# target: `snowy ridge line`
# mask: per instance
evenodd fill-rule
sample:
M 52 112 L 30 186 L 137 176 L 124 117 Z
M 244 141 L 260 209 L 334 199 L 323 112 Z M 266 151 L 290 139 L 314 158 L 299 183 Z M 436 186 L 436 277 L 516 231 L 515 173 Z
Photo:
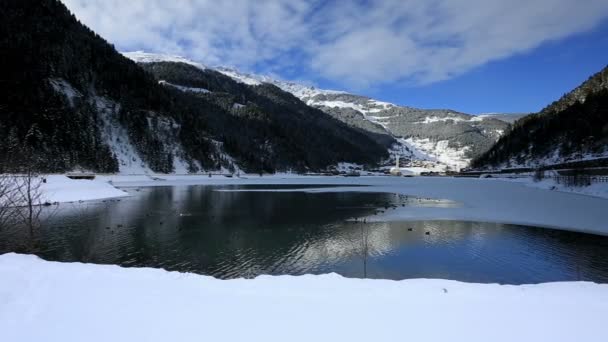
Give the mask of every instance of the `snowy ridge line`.
M 167 62 L 172 62 L 183 63 L 187 64 L 192 65 L 203 70 L 208 68 L 204 65 L 181 56 L 174 55 L 153 53 L 149 53 L 142 51 L 134 51 L 132 52 L 121 52 L 124 56 L 138 63 L 144 63 Z
M 283 90 L 290 93 L 299 98 L 309 97 L 313 97 L 320 94 L 348 94 L 344 91 L 319 89 L 315 87 L 303 85 L 295 82 L 278 80 L 268 76 L 245 73 L 239 71 L 231 68 L 220 66 L 215 66 L 214 70 L 232 78 L 239 82 L 250 85 L 259 85 L 263 83 L 269 83 L 277 86 Z M 173 62 L 179 62 L 189 64 L 200 68 L 201 70 L 210 69 L 208 66 L 193 61 L 181 56 L 166 54 L 149 53 L 141 51 L 136 51 L 132 52 L 120 52 L 126 57 L 138 63 Z M 375 101 L 380 104 L 382 102 Z

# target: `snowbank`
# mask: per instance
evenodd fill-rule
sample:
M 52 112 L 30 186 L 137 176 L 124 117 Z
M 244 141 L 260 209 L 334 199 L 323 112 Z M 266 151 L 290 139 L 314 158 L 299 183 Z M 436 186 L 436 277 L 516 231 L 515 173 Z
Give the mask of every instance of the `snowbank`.
M 152 269 L 127 269 L 116 266 L 47 262 L 30 255 L 7 254 L 0 256 L 0 328 L 2 340 L 15 342 L 26 341 L 265 341 L 442 341 L 607 341 L 605 319 L 608 315 L 608 285 L 583 282 L 571 282 L 513 286 L 463 283 L 454 281 L 418 279 L 399 281 L 349 279 L 333 274 L 318 276 L 261 276 L 253 280 L 219 280 L 211 277 Z
M 41 184 L 42 198 L 42 202 L 67 202 L 80 201 L 128 196 L 127 193 L 114 187 L 106 181 L 100 180 L 74 180 L 62 175 L 50 175 L 45 176 L 46 182 Z
M 495 178 L 498 180 L 510 181 L 514 182 L 521 183 L 527 186 L 542 189 L 555 191 L 575 193 L 580 194 L 608 199 L 608 183 L 594 183 L 588 186 L 576 187 L 569 187 L 562 184 L 558 184 L 553 178 L 547 178 L 537 182 L 536 183 L 531 176 L 529 177 L 523 177 L 510 179 L 508 178 Z

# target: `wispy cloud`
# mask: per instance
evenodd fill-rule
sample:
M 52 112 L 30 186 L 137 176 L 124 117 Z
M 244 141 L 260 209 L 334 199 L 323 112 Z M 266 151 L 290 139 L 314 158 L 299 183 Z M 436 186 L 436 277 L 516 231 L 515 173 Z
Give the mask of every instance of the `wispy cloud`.
M 364 87 L 400 81 L 416 84 L 432 83 L 454 77 L 486 63 L 529 51 L 546 42 L 559 39 L 592 29 L 608 16 L 608 0 L 458 0 L 380 1 L 228 0 L 224 1 L 106 0 L 62 0 L 80 20 L 123 50 L 141 49 L 153 52 L 180 54 L 207 64 L 231 65 L 249 70 L 282 74 L 296 68 L 317 78 L 325 78 L 342 84 L 346 87 Z

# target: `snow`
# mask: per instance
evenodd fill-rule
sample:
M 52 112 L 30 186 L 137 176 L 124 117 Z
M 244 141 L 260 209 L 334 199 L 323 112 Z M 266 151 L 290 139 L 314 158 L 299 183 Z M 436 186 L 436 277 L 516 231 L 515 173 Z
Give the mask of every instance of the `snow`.
M 323 101 L 315 100 L 311 99 L 306 101 L 308 105 L 320 106 L 324 106 L 332 108 L 350 108 L 360 112 L 364 115 L 366 119 L 373 122 L 378 123 L 377 119 L 382 118 L 390 118 L 388 117 L 369 116 L 368 114 L 377 113 L 395 106 L 390 103 L 378 101 L 370 99 L 364 104 L 355 102 L 348 102 L 339 100 Z
M 72 202 L 124 197 L 129 195 L 128 193 L 115 187 L 109 183 L 109 179 L 103 179 L 103 177 L 97 177 L 93 180 L 80 179 L 78 180 L 69 178 L 64 175 L 41 175 L 32 183 L 36 185 L 40 183 L 39 192 L 40 196 L 39 201 L 42 203 L 57 203 Z M 135 181 L 143 181 L 142 177 L 132 178 L 122 178 L 123 180 L 128 179 Z M 5 199 L 0 198 L 0 206 Z M 150 177 L 144 180 L 151 181 Z
M 50 78 L 49 82 L 55 91 L 65 96 L 72 107 L 74 106 L 74 99 L 82 97 L 82 95 L 79 91 L 72 87 L 70 83 L 65 80 L 61 78 Z
M 450 122 L 454 123 L 462 121 L 469 121 L 469 120 L 464 119 L 459 117 L 439 117 L 434 116 L 430 117 L 425 117 L 425 120 L 418 122 L 425 124 L 437 122 L 446 122 L 450 121 Z M 470 121 L 478 121 L 479 120 L 472 120 L 476 118 L 474 116 Z
M 506 175 L 503 177 L 497 178 L 493 175 L 493 180 L 500 180 L 520 183 L 530 187 L 555 191 L 574 193 L 603 198 L 608 199 L 608 183 L 592 183 L 591 185 L 578 187 L 575 186 L 569 187 L 563 184 L 559 184 L 552 178 L 548 178 L 538 181 L 533 180 L 532 176 L 526 176 L 510 177 Z
M 127 193 L 114 187 L 107 182 L 96 180 L 74 180 L 62 175 L 45 175 L 46 183 L 41 183 L 41 201 L 50 203 L 61 202 L 68 202 L 81 201 L 128 196 Z
M 489 116 L 480 115 L 476 116 L 471 116 L 468 118 L 459 117 L 455 116 L 440 117 L 434 116 L 424 118 L 426 119 L 418 123 L 424 123 L 443 122 L 452 121 L 453 123 L 460 122 L 480 122 L 486 119 L 486 118 L 490 118 Z
M 355 103 L 342 101 L 335 100 L 333 101 L 323 101 L 313 102 L 314 105 L 320 105 L 332 108 L 349 108 L 362 112 L 366 111 L 365 110 L 363 106 Z
M 478 120 L 487 119 L 494 119 L 509 123 L 513 123 L 519 119 L 524 117 L 528 115 L 532 115 L 534 114 L 526 113 L 482 113 L 476 116 L 480 119 Z
M 455 170 L 459 170 L 469 165 L 470 159 L 465 156 L 465 154 L 470 147 L 468 146 L 458 149 L 449 146 L 449 140 L 433 141 L 427 138 L 426 139 L 414 138 L 409 138 L 404 140 L 403 140 L 407 145 L 411 146 L 413 150 L 420 151 L 414 155 L 420 156 L 423 159 L 438 161 L 450 167 Z
M 319 89 L 313 86 L 309 86 L 302 84 L 290 81 L 281 80 L 275 77 L 246 73 L 241 72 L 235 69 L 226 67 L 219 66 L 215 70 L 233 79 L 238 82 L 250 85 L 259 85 L 263 83 L 268 83 L 272 84 L 304 101 L 305 101 L 318 95 L 322 95 L 347 94 L 342 91 L 333 90 Z M 311 105 L 311 102 L 306 104 Z
M 178 89 L 184 92 L 206 93 L 207 93 L 211 92 L 209 90 L 204 88 L 188 87 L 182 86 L 175 84 L 163 80 L 159 80 L 159 84 L 170 86 Z
M 312 86 L 308 86 L 294 82 L 280 80 L 269 76 L 245 73 L 229 67 L 221 66 L 215 66 L 214 70 L 232 78 L 238 82 L 250 85 L 259 85 L 263 83 L 268 83 L 273 84 L 299 98 L 313 97 L 322 94 L 343 94 L 346 93 L 342 91 L 318 89 Z M 141 63 L 166 62 L 179 62 L 192 65 L 202 70 L 209 69 L 206 65 L 196 62 L 181 56 L 167 54 L 149 53 L 141 51 L 136 51 L 132 52 L 121 52 L 124 56 L 136 62 Z M 378 104 L 384 104 L 379 101 Z
M 351 279 L 334 274 L 297 276 L 260 276 L 254 279 L 219 280 L 211 277 L 146 268 L 126 268 L 110 265 L 46 262 L 34 256 L 9 253 L 0 256 L 0 328 L 3 340 L 16 342 L 37 341 L 150 341 L 307 341 L 471 341 L 606 341 L 605 320 L 608 314 L 608 285 L 585 282 L 568 282 L 522 285 L 475 284 L 435 279 L 415 279 L 402 281 Z
M 603 151 L 595 152 L 577 152 L 567 155 L 562 155 L 560 146 L 557 146 L 541 157 L 529 155 L 529 151 L 525 151 L 511 158 L 509 162 L 494 166 L 495 169 L 501 169 L 533 167 L 541 166 L 554 165 L 572 162 L 585 161 L 608 158 L 608 144 Z M 529 150 L 531 150 L 533 146 L 529 146 Z
M 152 172 L 141 158 L 133 145 L 130 141 L 129 135 L 125 127 L 120 124 L 117 118 L 117 113 L 119 108 L 118 104 L 104 97 L 96 96 L 94 100 L 102 123 L 101 132 L 102 139 L 106 142 L 118 160 L 119 166 L 119 171 L 124 174 L 146 174 Z
M 363 168 L 363 166 L 359 164 L 354 163 L 340 162 L 342 163 L 338 163 L 336 167 L 336 170 L 343 172 L 347 172 L 357 170 L 362 170 Z
M 165 54 L 149 53 L 142 51 L 135 51 L 131 52 L 121 52 L 124 56 L 138 63 L 144 63 L 167 62 L 174 62 L 183 63 L 187 64 L 192 65 L 202 70 L 206 69 L 205 65 L 193 61 L 181 56 Z
M 232 78 L 238 82 L 243 83 L 249 85 L 260 85 L 266 82 L 265 79 L 260 76 L 242 73 L 230 68 L 226 68 L 220 67 L 215 70 L 219 72 L 228 76 Z
M 352 102 L 339 100 L 321 100 L 314 98 L 319 95 L 349 94 L 342 91 L 320 89 L 294 82 L 281 80 L 269 76 L 244 73 L 232 68 L 218 66 L 213 69 L 235 80 L 235 81 L 249 85 L 260 85 L 264 83 L 272 84 L 292 94 L 310 106 L 324 106 L 332 108 L 350 108 L 361 113 L 365 119 L 384 128 L 391 135 L 387 122 L 396 116 L 389 116 L 373 115 L 396 106 L 392 103 L 358 97 L 357 101 Z M 459 169 L 468 166 L 470 160 L 464 157 L 464 149 L 458 150 L 447 147 L 447 141 L 434 142 L 429 140 L 410 138 L 408 146 L 421 151 L 413 155 L 423 154 L 428 156 L 420 160 L 429 160 L 447 165 L 451 168 Z M 196 66 L 204 70 L 208 67 L 180 56 L 147 53 L 138 51 L 122 53 L 127 57 L 137 62 L 145 63 L 162 61 L 181 62 Z M 421 123 L 470 121 L 472 122 L 484 120 L 482 117 L 472 116 L 468 119 L 455 116 L 443 117 L 427 117 Z M 168 84 L 186 91 L 206 91 L 195 88 L 189 88 Z M 240 105 L 236 104 L 232 107 L 237 110 Z M 496 132 L 497 137 L 503 132 Z M 433 166 L 432 170 L 437 169 Z
M 303 100 L 314 97 L 318 95 L 324 95 L 347 94 L 343 91 L 331 90 L 323 89 L 319 89 L 313 86 L 308 86 L 298 83 L 287 81 L 274 80 L 274 84 L 283 90 L 290 93 L 299 98 Z

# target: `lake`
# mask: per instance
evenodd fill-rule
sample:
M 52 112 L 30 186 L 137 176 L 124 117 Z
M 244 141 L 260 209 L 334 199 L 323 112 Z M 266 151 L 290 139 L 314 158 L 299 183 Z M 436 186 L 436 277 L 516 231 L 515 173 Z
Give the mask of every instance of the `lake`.
M 405 210 L 412 206 L 447 207 L 460 205 L 453 202 L 385 193 L 353 192 L 306 192 L 321 185 L 207 186 L 185 186 L 125 188 L 133 196 L 123 199 L 64 204 L 46 209 L 49 216 L 39 234 L 39 255 L 47 260 L 84 262 L 158 268 L 209 275 L 220 278 L 254 277 L 261 274 L 282 275 L 317 274 L 335 272 L 345 276 L 389 279 L 440 278 L 474 282 L 493 282 L 514 284 L 577 280 L 608 283 L 608 237 L 541 228 L 492 223 L 453 221 L 373 222 L 362 219 L 387 210 Z M 27 235 L 22 230 L 0 230 L 0 253 L 20 250 Z

